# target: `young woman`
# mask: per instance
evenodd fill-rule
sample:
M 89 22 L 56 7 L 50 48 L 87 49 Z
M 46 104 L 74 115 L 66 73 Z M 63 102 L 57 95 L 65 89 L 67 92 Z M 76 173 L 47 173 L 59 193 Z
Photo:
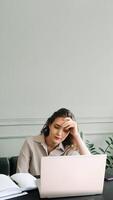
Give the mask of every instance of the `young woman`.
M 47 120 L 44 126 L 41 131 L 41 134 L 36 136 L 31 137 L 27 139 L 26 140 L 23 145 L 18 158 L 17 167 L 17 172 L 28 172 L 35 176 L 40 175 L 40 167 L 41 157 L 44 156 L 56 156 L 71 155 L 82 154 L 80 155 L 90 154 L 90 153 L 88 149 L 82 139 L 78 131 L 77 123 L 73 114 L 71 111 L 65 108 L 62 108 L 52 114 Z

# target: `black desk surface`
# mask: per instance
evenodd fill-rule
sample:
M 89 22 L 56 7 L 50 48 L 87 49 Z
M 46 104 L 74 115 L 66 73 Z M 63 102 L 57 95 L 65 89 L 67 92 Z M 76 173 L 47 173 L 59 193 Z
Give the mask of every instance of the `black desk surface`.
M 56 198 L 56 200 L 58 199 L 59 200 L 113 200 L 113 181 L 106 182 L 106 180 L 104 184 L 104 189 L 103 194 L 91 196 L 74 197 L 70 197 Z M 30 191 L 28 195 L 27 193 L 27 195 L 14 198 L 12 199 L 15 200 L 38 200 L 40 199 L 39 195 L 38 190 L 32 190 L 34 191 Z M 51 200 L 54 198 L 49 199 Z

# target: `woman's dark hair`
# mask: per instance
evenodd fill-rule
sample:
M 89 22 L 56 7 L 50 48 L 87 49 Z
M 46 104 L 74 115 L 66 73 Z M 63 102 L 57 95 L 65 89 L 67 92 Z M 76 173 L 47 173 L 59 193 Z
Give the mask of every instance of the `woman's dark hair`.
M 48 118 L 41 131 L 41 134 L 45 134 L 44 135 L 46 138 L 49 134 L 49 125 L 51 125 L 56 118 L 61 117 L 65 117 L 63 118 L 68 117 L 69 117 L 73 120 L 76 121 L 74 114 L 69 110 L 65 108 L 62 108 L 60 109 L 55 112 Z M 71 140 L 71 135 L 69 134 L 63 142 L 62 142 L 64 146 L 69 145 L 72 143 Z

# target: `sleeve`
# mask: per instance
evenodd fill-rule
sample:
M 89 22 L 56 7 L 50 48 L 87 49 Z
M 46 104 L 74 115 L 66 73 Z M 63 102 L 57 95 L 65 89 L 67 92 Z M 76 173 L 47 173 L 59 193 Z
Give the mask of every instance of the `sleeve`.
M 70 145 L 66 148 L 65 153 L 65 155 L 79 155 L 79 153 L 78 149 L 76 145 Z
M 29 171 L 30 160 L 31 154 L 30 146 L 28 140 L 26 140 L 23 145 L 20 152 L 17 162 L 17 167 L 16 172 L 18 173 L 22 172 L 20 173 L 28 173 Z

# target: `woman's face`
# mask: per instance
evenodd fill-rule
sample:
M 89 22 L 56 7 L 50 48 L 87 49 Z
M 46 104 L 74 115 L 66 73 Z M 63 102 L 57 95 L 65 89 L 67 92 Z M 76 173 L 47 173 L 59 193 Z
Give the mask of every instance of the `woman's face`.
M 54 145 L 58 145 L 60 143 L 65 140 L 65 139 L 68 135 L 69 134 L 69 130 L 65 129 L 63 126 L 66 121 L 66 118 L 62 117 L 59 117 L 55 119 L 52 124 L 49 125 L 49 134 L 48 138 L 50 142 Z

